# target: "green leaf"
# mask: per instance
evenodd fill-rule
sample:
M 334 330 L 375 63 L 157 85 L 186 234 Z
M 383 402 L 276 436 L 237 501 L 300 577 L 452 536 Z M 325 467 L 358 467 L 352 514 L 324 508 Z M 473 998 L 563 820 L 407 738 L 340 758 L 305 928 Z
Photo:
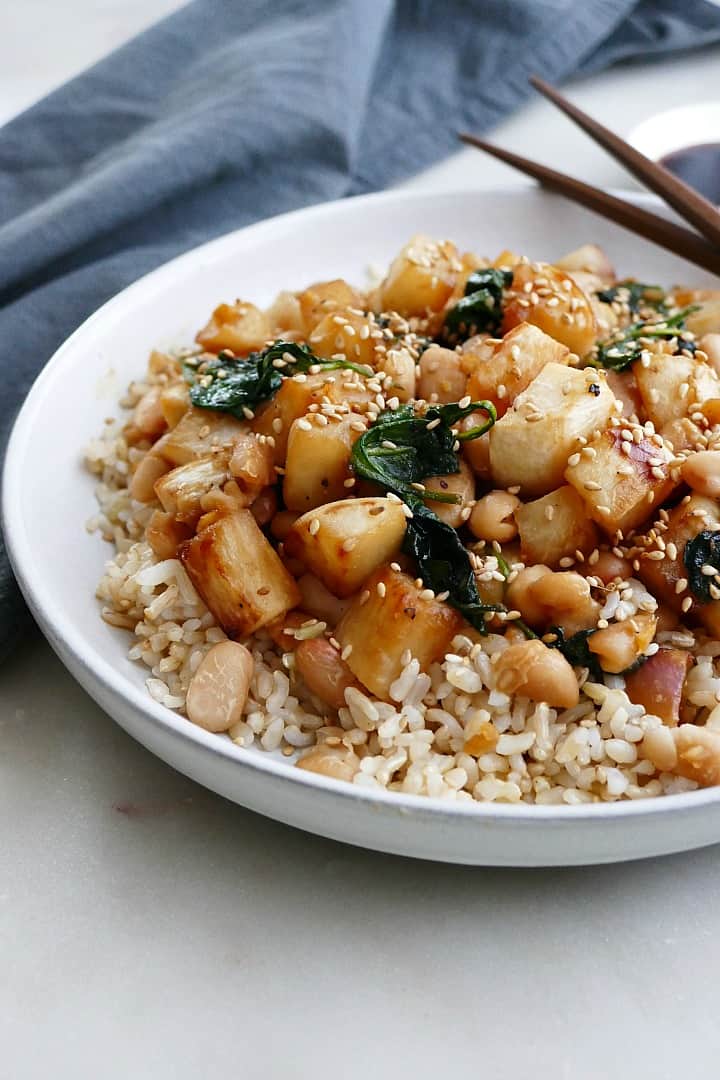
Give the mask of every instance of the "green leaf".
M 485 619 L 488 613 L 507 610 L 504 605 L 488 604 L 481 600 L 468 554 L 456 530 L 441 520 L 428 508 L 421 504 L 413 509 L 413 518 L 408 520 L 403 550 L 414 557 L 425 586 L 431 588 L 436 594 L 449 593 L 448 603 L 460 611 L 467 621 L 482 633 L 486 632 Z
M 263 351 L 252 353 L 245 359 L 221 352 L 215 359 L 187 361 L 184 367 L 185 378 L 190 384 L 190 399 L 194 406 L 230 413 L 240 419 L 245 418 L 247 409 L 251 410 L 274 395 L 281 386 L 283 377 L 313 370 L 325 371 L 342 368 L 350 369 L 366 376 L 372 374 L 368 368 L 340 359 L 320 359 L 306 346 L 294 342 L 278 341 Z
M 417 415 L 411 405 L 404 405 L 393 411 L 387 410 L 380 414 L 376 423 L 355 442 L 352 453 L 352 466 L 355 473 L 365 479 L 395 493 L 412 507 L 426 498 L 447 502 L 457 502 L 457 496 L 438 492 L 419 493 L 410 486 L 430 476 L 453 474 L 459 471 L 458 457 L 454 447 L 459 438 L 452 426 L 465 416 L 477 411 L 484 411 L 488 417 L 487 422 L 466 435 L 477 437 L 495 423 L 496 411 L 491 402 L 477 401 L 462 407 L 455 404 L 432 407 L 422 416 Z
M 714 599 L 710 591 L 710 586 L 718 585 L 714 576 L 703 574 L 702 570 L 704 566 L 714 567 L 720 575 L 720 531 L 703 530 L 687 542 L 683 556 L 683 561 L 688 574 L 688 582 L 691 593 L 700 604 L 710 603 Z
M 682 335 L 688 315 L 697 310 L 697 306 L 690 306 L 658 322 L 635 322 L 608 342 L 600 344 L 597 348 L 595 356 L 590 358 L 590 363 L 595 366 L 617 371 L 623 371 L 632 363 L 640 358 L 644 347 L 639 339 L 651 339 L 658 340 L 678 337 L 678 351 L 685 349 L 694 352 L 694 342 L 683 340 Z
M 408 520 L 403 550 L 415 558 L 422 581 L 437 594 L 449 593 L 448 602 L 458 609 L 473 626 L 485 633 L 485 617 L 489 612 L 507 610 L 501 605 L 486 605 L 480 598 L 469 556 L 456 530 L 439 519 L 425 504 L 424 499 L 455 503 L 459 498 L 451 493 L 425 492 L 412 486 L 431 476 L 454 474 L 460 470 L 455 448 L 458 437 L 452 426 L 464 417 L 475 411 L 485 411 L 489 420 L 472 431 L 487 430 L 495 420 L 495 410 L 490 402 L 480 401 L 463 406 L 452 404 L 432 408 L 419 417 L 410 405 L 381 413 L 376 423 L 354 443 L 351 462 L 355 474 L 398 496 L 411 509 L 413 516 Z
M 556 640 L 548 643 L 550 647 L 558 649 L 568 661 L 572 667 L 584 667 L 589 669 L 591 675 L 595 681 L 602 682 L 603 674 L 597 656 L 590 651 L 588 645 L 588 640 L 597 629 L 582 630 L 566 638 L 564 631 L 561 626 L 553 626 L 550 632 L 556 636 Z
M 465 287 L 463 298 L 447 312 L 444 325 L 446 334 L 453 336 L 461 335 L 469 337 L 478 332 L 493 331 L 499 329 L 502 319 L 502 308 L 503 290 L 511 285 L 513 278 L 513 271 L 489 268 L 475 271 L 469 275 Z
M 595 292 L 598 298 L 602 302 L 610 304 L 617 300 L 626 304 L 631 312 L 636 313 L 645 308 L 652 308 L 659 312 L 665 312 L 665 291 L 659 286 L 646 284 L 631 280 L 625 280 L 609 288 Z

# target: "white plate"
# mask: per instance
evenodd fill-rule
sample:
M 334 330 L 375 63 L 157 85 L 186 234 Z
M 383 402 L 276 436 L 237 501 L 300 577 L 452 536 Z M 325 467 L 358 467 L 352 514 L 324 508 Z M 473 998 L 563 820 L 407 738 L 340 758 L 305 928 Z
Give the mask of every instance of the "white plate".
M 560 199 L 529 189 L 509 192 L 456 192 L 441 195 L 394 192 L 333 203 L 279 217 L 223 237 L 170 263 L 132 285 L 93 315 L 58 351 L 34 385 L 14 427 L 5 466 L 3 508 L 8 547 L 23 593 L 52 646 L 83 687 L 125 730 L 162 759 L 209 788 L 256 811 L 313 832 L 366 847 L 436 860 L 482 865 L 557 865 L 615 861 L 693 848 L 720 840 L 720 788 L 646 801 L 571 807 L 468 805 L 362 789 L 297 770 L 282 759 L 257 750 L 240 750 L 225 738 L 208 734 L 151 700 L 143 686 L 147 670 L 127 660 L 128 636 L 102 623 L 93 591 L 111 549 L 83 527 L 94 510 L 93 481 L 81 467 L 82 448 L 116 409 L 117 391 L 143 372 L 150 347 L 190 341 L 216 303 L 239 296 L 264 304 L 279 290 L 341 275 L 362 284 L 369 263 L 385 263 L 414 232 L 422 231 L 485 254 L 508 248 L 549 260 L 591 239 L 605 246 L 620 272 L 663 283 L 713 281 L 688 265 Z

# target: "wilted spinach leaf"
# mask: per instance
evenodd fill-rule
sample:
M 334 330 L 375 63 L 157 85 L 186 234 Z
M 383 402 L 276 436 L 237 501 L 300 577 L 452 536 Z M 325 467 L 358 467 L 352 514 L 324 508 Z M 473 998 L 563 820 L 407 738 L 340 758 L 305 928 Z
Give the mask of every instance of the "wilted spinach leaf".
M 556 640 L 549 643 L 550 647 L 557 648 L 573 667 L 583 667 L 588 668 L 593 679 L 602 682 L 603 673 L 596 655 L 589 650 L 588 643 L 589 637 L 597 631 L 593 629 L 579 631 L 567 638 L 561 626 L 553 626 L 550 632 L 556 636 Z
M 470 336 L 475 333 L 498 330 L 502 320 L 502 305 L 503 289 L 509 286 L 513 279 L 513 271 L 489 268 L 475 271 L 469 275 L 465 286 L 464 295 L 453 308 L 448 311 L 445 320 L 445 332 L 450 336 Z
M 491 402 L 478 401 L 464 407 L 454 404 L 430 407 L 422 416 L 416 414 L 412 405 L 404 405 L 393 411 L 384 411 L 373 425 L 355 442 L 352 453 L 352 467 L 356 474 L 395 493 L 414 510 L 417 503 L 423 505 L 423 498 L 446 502 L 458 502 L 458 497 L 450 493 L 432 492 L 421 493 L 411 486 L 427 477 L 457 473 L 459 469 L 457 454 L 453 446 L 462 439 L 476 438 L 485 433 L 495 422 L 496 412 Z M 451 429 L 462 418 L 476 411 L 486 412 L 488 420 L 467 433 L 456 433 Z
M 609 341 L 598 345 L 595 357 L 591 358 L 590 363 L 595 366 L 617 371 L 622 371 L 639 358 L 644 348 L 639 339 L 665 339 L 678 338 L 678 352 L 685 348 L 692 350 L 693 342 L 685 342 L 682 336 L 687 316 L 697 309 L 697 306 L 690 306 L 663 320 L 651 323 L 637 322 L 632 324 Z
M 684 553 L 683 559 L 688 575 L 689 588 L 696 600 L 702 604 L 709 603 L 714 599 L 710 591 L 710 585 L 716 586 L 715 577 L 703 574 L 702 570 L 703 566 L 711 566 L 717 569 L 717 573 L 720 574 L 720 531 L 703 530 L 687 542 Z
M 323 371 L 341 368 L 351 369 L 364 375 L 370 375 L 369 369 L 347 361 L 317 358 L 307 346 L 292 342 L 278 341 L 263 351 L 251 353 L 247 358 L 238 358 L 222 351 L 215 359 L 186 361 L 184 369 L 186 379 L 190 384 L 190 399 L 193 406 L 226 412 L 242 420 L 246 415 L 245 409 L 252 409 L 274 395 L 281 386 L 283 376 L 291 376 L 300 372 L 306 372 L 315 367 Z
M 660 286 L 647 284 L 631 280 L 620 282 L 613 286 L 596 292 L 598 299 L 603 302 L 609 304 L 617 300 L 626 302 L 630 311 L 636 313 L 642 308 L 650 307 L 661 313 L 666 310 L 664 302 L 665 292 Z
M 485 633 L 485 616 L 488 612 L 505 610 L 504 606 L 486 604 L 481 600 L 468 554 L 455 529 L 440 520 L 425 504 L 424 499 L 457 503 L 458 497 L 450 493 L 423 491 L 412 486 L 431 476 L 453 474 L 459 471 L 456 443 L 461 437 L 451 429 L 463 417 L 477 411 L 484 411 L 488 417 L 487 422 L 463 434 L 463 438 L 477 438 L 492 426 L 497 416 L 491 402 L 481 401 L 462 407 L 456 404 L 433 407 L 422 416 L 417 416 L 411 406 L 403 406 L 396 410 L 383 412 L 373 426 L 355 442 L 352 453 L 352 468 L 356 474 L 401 498 L 414 514 L 407 522 L 404 550 L 415 558 L 423 582 L 437 594 L 448 593 L 448 601 L 476 628 Z

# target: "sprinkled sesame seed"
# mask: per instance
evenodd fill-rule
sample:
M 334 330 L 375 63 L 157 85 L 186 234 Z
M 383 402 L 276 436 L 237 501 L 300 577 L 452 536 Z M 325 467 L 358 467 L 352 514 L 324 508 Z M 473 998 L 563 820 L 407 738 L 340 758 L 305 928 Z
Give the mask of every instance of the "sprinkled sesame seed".
M 359 600 L 360 605 L 364 605 L 368 601 L 370 597 L 370 590 L 364 590 L 361 594 Z
M 567 463 L 569 467 L 576 467 L 580 462 L 580 453 L 575 453 L 570 455 Z
M 298 428 L 307 431 L 311 431 L 312 427 L 311 423 L 305 418 L 300 418 L 302 419 L 298 419 L 297 424 Z
M 320 520 L 316 518 L 311 520 L 308 530 L 311 535 L 316 535 L 320 528 Z
M 385 598 L 386 594 L 386 586 L 384 582 L 378 582 L 376 588 L 377 593 L 381 598 Z
M 352 653 L 353 649 L 353 644 L 348 644 L 341 650 L 341 660 L 346 661 Z
M 687 613 L 692 606 L 693 602 L 692 597 L 688 597 L 690 596 L 684 598 L 681 605 L 681 609 L 683 613 Z

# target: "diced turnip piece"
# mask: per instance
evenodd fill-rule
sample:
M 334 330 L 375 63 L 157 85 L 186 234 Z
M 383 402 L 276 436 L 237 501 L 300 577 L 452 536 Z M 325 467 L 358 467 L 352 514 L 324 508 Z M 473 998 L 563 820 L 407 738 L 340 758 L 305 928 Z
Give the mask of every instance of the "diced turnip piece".
M 633 363 L 633 370 L 646 413 L 658 429 L 675 419 L 686 416 L 693 410 L 692 406 L 710 399 L 720 397 L 720 381 L 712 366 L 693 357 L 684 355 L 672 355 L 666 352 L 652 352 L 647 367 L 640 360 Z
M 514 268 L 513 282 L 505 297 L 502 330 L 506 333 L 522 322 L 532 323 L 580 356 L 587 354 L 596 342 L 597 328 L 594 311 L 589 299 L 568 273 L 547 264 L 539 263 L 522 263 Z
M 362 417 L 351 413 L 340 421 L 332 420 L 321 425 L 317 414 L 310 414 L 293 422 L 288 441 L 283 492 L 286 507 L 292 511 L 305 511 L 342 498 L 348 494 L 344 482 L 350 478 L 350 459 L 352 447 L 363 429 Z
M 591 552 L 596 545 L 598 534 L 595 526 L 588 516 L 585 504 L 573 487 L 565 485 L 539 499 L 522 505 L 514 513 L 520 536 L 522 560 L 526 563 L 556 566 L 562 558 L 574 556 L 578 550 L 585 554 Z
M 196 340 L 201 347 L 215 353 L 227 348 L 237 355 L 244 355 L 254 350 L 261 349 L 270 336 L 271 327 L 265 314 L 253 304 L 237 301 L 233 304 L 221 304 L 214 310 L 208 324 L 196 335 Z
M 625 533 L 638 526 L 649 517 L 654 506 L 664 501 L 678 483 L 672 479 L 670 464 L 672 454 L 645 435 L 639 443 L 623 437 L 622 428 L 610 428 L 589 442 L 574 464 L 568 464 L 565 475 L 568 482 L 575 488 L 586 504 L 588 514 L 612 537 L 618 529 Z
M 702 432 L 698 425 L 687 417 L 682 417 L 671 421 L 660 429 L 660 433 L 665 441 L 670 445 L 676 454 L 689 450 L 694 450 L 701 447 Z
M 699 311 L 690 314 L 686 321 L 687 328 L 698 337 L 711 333 L 720 333 L 720 297 L 716 293 L 716 298 L 701 301 Z
M 208 457 L 217 452 L 231 449 L 235 440 L 243 433 L 248 431 L 248 425 L 225 413 L 191 407 L 172 430 L 162 437 L 153 447 L 153 453 L 160 456 L 172 465 L 183 465 L 189 462 Z
M 684 563 L 684 554 L 687 541 L 705 529 L 714 531 L 720 528 L 720 508 L 714 500 L 698 495 L 693 495 L 670 511 L 666 530 L 661 534 L 665 545 L 665 553 L 662 559 L 648 558 L 646 554 L 641 556 L 638 575 L 655 597 L 675 611 L 680 611 L 687 598 L 691 598 L 690 612 L 699 618 L 712 634 L 720 635 L 720 601 L 711 601 L 706 604 L 697 603 L 687 585 L 688 573 Z M 678 582 L 686 582 L 685 586 L 680 586 Z M 650 551 L 654 550 L 655 545 L 651 545 Z
M 607 384 L 604 374 L 593 369 L 576 370 L 557 363 L 548 363 L 516 400 L 514 405 L 490 430 L 490 462 L 493 479 L 497 488 L 519 485 L 524 496 L 541 496 L 561 486 L 568 459 L 579 447 L 579 438 L 590 438 L 595 431 L 605 427 L 614 407 L 615 399 Z
M 261 408 L 252 423 L 252 428 L 257 434 L 272 437 L 274 444 L 274 461 L 276 465 L 284 464 L 290 430 L 294 421 L 306 414 L 310 405 L 320 403 L 333 385 L 333 376 L 341 374 L 348 375 L 349 372 L 332 372 L 327 374 L 319 373 L 314 375 L 304 374 L 284 379 L 281 386 L 270 402 Z
M 265 312 L 270 327 L 272 336 L 285 337 L 288 332 L 294 334 L 303 334 L 305 330 L 305 324 L 299 299 L 297 295 L 288 291 L 281 291 Z
M 160 405 L 168 428 L 172 429 L 178 424 L 190 407 L 189 389 L 185 381 L 173 383 L 162 389 L 160 396 Z
M 615 279 L 615 271 L 605 251 L 596 244 L 588 243 L 568 253 L 555 261 L 554 265 L 559 269 L 572 274 L 577 271 L 593 274 L 602 280 L 607 284 L 611 284 Z
M 439 243 L 425 236 L 416 235 L 402 250 L 391 265 L 387 275 L 379 289 L 379 300 L 382 310 L 395 311 L 405 317 L 425 315 L 428 310 L 435 312 L 441 310 L 451 295 L 457 276 L 463 269 L 455 245 L 449 242 Z
M 220 453 L 208 458 L 197 460 L 175 468 L 159 479 L 155 485 L 155 492 L 164 510 L 174 516 L 177 521 L 189 525 L 194 525 L 202 514 L 201 498 L 214 488 L 220 488 L 229 478 L 228 453 Z
M 632 370 L 628 369 L 622 372 L 616 372 L 611 370 L 607 372 L 607 382 L 616 399 L 620 401 L 623 407 L 622 412 L 627 418 L 634 415 L 639 419 L 644 416 L 642 399 Z
M 520 393 L 525 390 L 547 363 L 567 364 L 570 354 L 569 349 L 536 326 L 529 323 L 521 323 L 506 334 L 494 348 L 478 355 L 467 383 L 467 392 L 473 400 L 489 399 L 494 403 L 499 418 L 504 415 Z
M 342 500 L 325 504 L 305 514 L 294 523 L 286 541 L 287 554 L 298 557 L 334 595 L 344 597 L 356 592 L 369 575 L 399 552 L 406 531 L 406 518 L 400 505 L 385 498 L 361 498 Z
M 193 583 L 212 613 L 229 636 L 244 637 L 280 617 L 299 603 L 300 594 L 295 582 L 258 526 L 249 509 L 222 516 L 213 524 L 203 530 L 180 549 L 181 559 Z
M 358 679 L 377 697 L 389 699 L 391 685 L 399 676 L 403 668 L 402 656 L 406 652 L 419 661 L 421 670 L 426 670 L 432 662 L 443 657 L 462 623 L 461 615 L 446 604 L 435 599 L 423 599 L 422 592 L 407 574 L 384 567 L 366 581 L 364 591 L 356 598 L 336 629 L 335 635 L 342 647 L 348 665 Z
M 370 334 L 373 327 L 366 315 L 358 313 L 360 309 L 339 309 L 324 316 L 315 326 L 308 338 L 308 344 L 316 355 L 323 358 L 330 358 L 335 355 L 341 355 L 351 362 L 368 366 L 372 368 L 377 367 L 378 353 L 376 347 L 379 341 Z
M 297 295 L 302 322 L 308 335 L 327 314 L 350 307 L 364 308 L 363 297 L 350 285 L 342 279 L 335 279 L 330 281 L 315 283 Z
M 233 448 L 229 463 L 229 470 L 248 505 L 254 501 L 263 489 L 276 482 L 276 476 L 273 465 L 274 449 L 271 442 L 249 430 L 241 433 L 234 441 Z
M 597 659 L 603 671 L 612 674 L 619 674 L 629 669 L 643 656 L 653 640 L 657 626 L 657 617 L 653 614 L 645 612 L 637 612 L 633 617 L 598 630 L 588 638 L 588 649 Z
M 680 708 L 685 681 L 691 660 L 689 652 L 662 646 L 655 655 L 648 658 L 637 670 L 625 676 L 625 690 L 631 701 L 644 707 L 647 713 L 657 716 L 667 724 L 675 727 L 679 722 Z

